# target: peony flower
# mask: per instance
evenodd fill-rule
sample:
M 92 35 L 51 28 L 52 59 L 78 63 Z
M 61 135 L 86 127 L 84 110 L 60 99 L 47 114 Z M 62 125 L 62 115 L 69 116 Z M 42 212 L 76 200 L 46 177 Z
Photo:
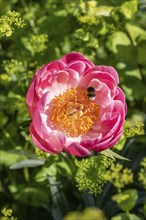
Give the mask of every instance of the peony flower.
M 32 122 L 30 126 L 30 133 L 34 144 L 43 151 L 51 153 L 60 153 L 64 151 L 77 156 L 86 156 L 91 154 L 91 151 L 102 151 L 113 146 L 118 141 L 122 134 L 124 121 L 126 112 L 126 106 L 124 92 L 118 87 L 119 79 L 118 74 L 114 68 L 110 66 L 95 66 L 91 61 L 87 59 L 81 54 L 76 52 L 72 52 L 64 56 L 59 60 L 52 61 L 41 68 L 36 72 L 33 78 L 26 97 L 26 100 L 30 114 L 32 118 Z

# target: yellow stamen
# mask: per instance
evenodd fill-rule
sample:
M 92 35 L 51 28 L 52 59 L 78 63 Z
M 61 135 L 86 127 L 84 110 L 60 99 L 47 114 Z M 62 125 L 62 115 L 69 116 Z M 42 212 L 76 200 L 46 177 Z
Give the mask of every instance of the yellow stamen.
M 67 90 L 64 94 L 60 95 L 59 95 L 52 100 L 50 107 L 51 107 L 50 114 L 50 120 L 52 127 L 52 128 L 57 129 L 63 132 L 67 135 L 73 137 L 80 136 L 78 135 L 86 134 L 94 123 L 99 117 L 99 106 L 93 101 L 88 99 L 87 91 L 86 89 L 82 89 L 77 87 L 76 89 L 72 88 Z

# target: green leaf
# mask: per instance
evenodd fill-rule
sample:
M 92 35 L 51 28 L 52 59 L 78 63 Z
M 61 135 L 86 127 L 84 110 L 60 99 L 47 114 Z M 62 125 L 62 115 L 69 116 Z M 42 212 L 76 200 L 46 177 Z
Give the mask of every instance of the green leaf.
M 122 135 L 118 142 L 113 146 L 113 148 L 119 150 L 117 151 L 121 151 L 124 147 L 126 140 L 125 136 L 123 135 Z
M 119 213 L 121 214 L 119 214 L 116 216 L 112 217 L 112 219 L 110 220 L 141 220 L 137 215 L 133 214 Z
M 44 165 L 45 161 L 46 160 L 38 160 L 34 159 L 30 159 L 28 160 L 24 160 L 16 163 L 10 166 L 10 169 L 21 169 L 25 167 L 31 167 L 29 168 L 34 167 L 35 167 Z
M 131 44 L 130 40 L 127 35 L 123 32 L 122 31 L 118 31 L 109 36 L 108 40 L 106 44 L 106 45 L 110 51 L 114 52 L 112 53 L 117 53 L 118 51 L 118 45 L 120 45 L 127 46 Z
M 131 90 L 130 92 L 132 96 L 133 97 L 138 100 L 140 99 L 144 99 L 143 98 L 145 95 L 145 85 L 141 79 L 138 79 L 137 75 L 136 74 L 136 72 L 139 70 L 135 70 L 135 74 L 136 76 L 128 75 L 130 71 L 127 72 L 124 79 L 124 85 L 122 85 L 123 90 L 126 92 L 129 90 Z M 134 71 L 133 72 L 134 74 Z
M 4 165 L 9 167 L 10 166 L 14 164 L 19 161 L 21 161 L 25 159 L 27 159 L 27 158 L 23 153 L 22 151 L 7 151 L 1 150 L 0 153 L 0 161 L 1 165 Z
M 72 174 L 71 170 L 70 169 L 66 163 L 64 162 L 60 162 L 57 164 L 57 168 L 60 174 L 64 176 L 64 175 L 67 176 L 71 176 Z
M 89 37 L 89 32 L 85 32 L 84 30 L 80 28 L 81 29 L 77 29 L 74 34 L 75 37 L 84 41 L 88 41 L 90 36 Z
M 106 150 L 105 150 L 101 152 L 100 153 L 106 156 L 111 158 L 111 159 L 115 160 L 115 158 L 123 160 L 128 160 L 129 162 L 129 159 L 119 155 L 119 154 L 116 153 L 109 149 L 108 149 Z
M 146 65 L 146 40 L 145 42 L 144 40 L 140 42 L 137 48 L 137 60 L 138 64 L 145 65 Z
M 127 212 L 133 209 L 133 208 L 136 204 L 137 198 L 138 200 L 138 195 L 137 190 L 133 189 L 127 189 L 129 190 L 125 190 L 124 192 L 117 194 L 113 196 L 112 195 L 112 200 L 116 202 L 120 209 L 122 209 L 122 210 Z
M 19 185 L 15 188 L 15 192 L 14 190 L 14 186 L 12 184 L 10 187 L 10 191 L 13 193 L 14 199 L 23 203 L 35 206 L 38 206 L 46 204 L 48 202 L 48 198 L 49 196 L 44 189 L 42 189 L 35 187 L 28 187 L 25 185 Z
M 48 176 L 55 176 L 57 172 L 56 166 L 53 164 L 51 166 L 47 167 L 42 167 L 42 169 L 38 172 L 37 173 L 35 177 L 35 180 L 38 182 L 42 182 L 47 179 Z
M 95 15 L 98 16 L 102 16 L 109 17 L 111 13 L 111 11 L 115 8 L 112 6 L 106 6 L 102 5 L 104 6 L 98 6 L 95 10 Z
M 138 8 L 138 1 L 136 0 L 131 0 L 133 1 L 128 1 L 123 3 L 120 8 L 120 12 L 128 19 L 131 19 L 133 15 L 134 15 Z
M 133 42 L 134 45 L 138 45 L 137 44 L 138 37 L 140 40 L 140 38 L 144 38 L 144 37 L 146 34 L 146 32 L 141 28 L 135 25 L 134 25 L 127 23 L 126 25 L 126 29 L 130 37 Z
M 62 206 L 66 205 L 65 204 L 64 197 L 62 192 L 59 192 L 57 181 L 52 177 L 50 175 L 48 178 L 50 185 L 50 189 L 52 197 L 53 203 L 51 208 L 53 209 L 51 210 L 54 220 L 63 219 L 61 207 Z

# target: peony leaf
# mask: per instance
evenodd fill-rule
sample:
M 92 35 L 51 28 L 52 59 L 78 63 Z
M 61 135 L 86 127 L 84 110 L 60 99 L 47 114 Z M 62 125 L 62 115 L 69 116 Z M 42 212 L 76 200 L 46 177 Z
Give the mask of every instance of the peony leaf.
M 133 208 L 136 204 L 137 198 L 138 200 L 138 195 L 137 190 L 133 189 L 128 189 L 130 190 L 125 190 L 124 192 L 116 194 L 117 195 L 112 196 L 112 200 L 116 202 L 120 209 L 121 209 L 126 212 L 127 212 L 133 209 Z
M 48 195 L 45 190 L 40 187 L 41 188 L 34 186 L 28 186 L 20 184 L 19 184 L 14 188 L 13 184 L 12 186 L 11 184 L 10 187 L 11 194 L 12 192 L 15 200 L 24 203 L 22 204 L 27 204 L 38 207 L 47 204 L 48 200 Z M 15 193 L 12 191 L 15 189 Z
M 119 45 L 122 46 L 120 45 L 124 46 L 128 46 L 131 45 L 130 39 L 128 37 L 125 33 L 121 31 L 116 31 L 118 32 L 115 32 L 111 35 L 109 37 L 107 43 L 106 41 L 106 46 L 110 51 L 114 53 L 118 53 L 118 49 Z
M 137 100 L 142 99 L 145 95 L 145 85 L 142 81 L 142 80 L 138 78 L 136 74 L 139 71 L 136 69 L 132 71 L 127 71 L 125 72 L 125 76 L 123 89 L 126 93 L 127 92 L 126 89 L 131 90 L 131 95 L 133 97 Z M 143 52 L 142 54 L 141 52 L 141 56 L 144 56 Z M 142 62 L 142 57 L 141 60 Z M 142 89 L 137 89 L 140 88 Z M 130 94 L 126 94 L 129 95 L 130 95 Z M 135 73 L 135 77 L 134 75 Z
M 127 23 L 126 25 L 126 29 L 134 45 L 137 45 L 137 40 L 141 38 L 144 39 L 145 39 L 146 32 L 141 28 L 135 25 L 134 25 Z
M 53 176 L 57 175 L 57 170 L 55 165 L 54 164 L 50 165 L 52 166 L 46 167 L 43 166 L 35 176 L 35 180 L 38 182 L 42 182 L 48 178 L 49 176 Z
M 146 57 L 145 56 L 146 52 L 145 54 L 146 50 L 145 51 L 146 47 L 145 49 L 146 44 L 146 40 L 144 40 L 140 42 L 137 48 L 137 62 L 142 65 L 145 65 L 146 64 L 145 59 Z
M 35 167 L 44 165 L 45 161 L 45 160 L 30 159 L 26 160 L 24 160 L 16 163 L 10 166 L 10 169 L 20 169 L 26 167 Z
M 100 153 L 106 156 L 111 158 L 111 159 L 115 160 L 115 158 L 122 160 L 126 160 L 131 161 L 129 159 L 122 156 L 121 156 L 113 151 L 109 149 L 108 149 L 106 150 L 105 150 L 101 152 Z
M 137 215 L 133 214 L 131 214 L 121 213 L 113 217 L 112 218 L 111 220 L 141 220 Z
M 8 167 L 21 161 L 26 159 L 28 158 L 24 155 L 23 151 L 17 151 L 15 150 L 11 151 L 13 150 L 9 151 L 11 150 L 7 151 L 1 150 L 0 152 L 1 160 L 0 158 L 1 165 L 3 165 L 7 167 Z
M 130 2 L 128 1 L 123 3 L 120 8 L 120 12 L 128 19 L 131 19 L 134 14 L 137 10 L 138 6 L 138 1 L 136 0 L 131 1 Z

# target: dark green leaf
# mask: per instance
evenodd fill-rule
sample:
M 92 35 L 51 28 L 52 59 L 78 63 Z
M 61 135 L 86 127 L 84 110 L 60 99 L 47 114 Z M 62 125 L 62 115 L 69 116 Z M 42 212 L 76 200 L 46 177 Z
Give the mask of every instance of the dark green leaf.
M 136 204 L 138 198 L 138 194 L 136 189 L 128 189 L 130 190 L 125 190 L 124 192 L 117 194 L 113 196 L 112 195 L 112 200 L 115 201 L 122 210 L 127 212 L 133 209 L 133 208 Z
M 118 215 L 111 218 L 111 220 L 141 220 L 137 215 L 133 214 L 120 213 L 122 214 L 118 214 Z
M 30 159 L 28 160 L 24 160 L 16 163 L 10 166 L 10 169 L 21 169 L 25 167 L 29 167 L 30 168 L 44 165 L 45 161 L 46 160 L 38 160 L 34 159 Z

